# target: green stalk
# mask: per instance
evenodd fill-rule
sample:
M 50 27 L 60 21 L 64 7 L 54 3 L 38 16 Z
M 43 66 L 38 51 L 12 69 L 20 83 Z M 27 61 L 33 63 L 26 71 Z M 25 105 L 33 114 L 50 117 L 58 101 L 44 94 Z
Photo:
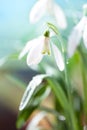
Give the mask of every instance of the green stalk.
M 87 72 L 83 64 L 82 66 L 82 72 L 83 84 L 84 96 L 84 108 L 86 120 L 87 120 L 87 75 L 86 74 Z
M 87 121 L 87 71 L 86 66 L 87 68 L 87 63 L 83 53 L 80 48 L 81 61 L 81 68 L 82 72 L 83 84 L 84 98 L 84 110 L 85 114 L 84 112 L 86 119 L 86 123 Z
M 79 53 L 81 58 L 81 67 L 82 73 L 83 85 L 84 99 L 84 105 L 83 103 L 85 118 L 86 116 L 86 124 L 87 122 L 87 57 L 85 57 L 86 53 L 85 54 L 81 47 L 77 48 L 79 49 Z
M 68 75 L 67 62 L 66 55 L 65 51 L 63 47 L 63 40 L 61 36 L 60 35 L 59 33 L 57 36 L 60 42 L 61 46 L 61 48 L 64 60 L 65 66 L 65 72 L 64 70 L 65 74 L 65 78 L 66 84 L 67 89 L 66 87 L 69 103 L 69 112 L 72 125 L 73 130 L 79 130 L 79 129 L 76 116 L 74 110 L 72 103 L 72 99 L 71 88 L 70 81 Z
M 64 70 L 65 74 L 66 88 L 69 102 L 69 113 L 72 125 L 72 130 L 79 130 L 78 123 L 77 125 L 77 120 L 74 110 L 72 103 L 71 89 L 68 75 L 67 62 L 65 50 L 63 46 L 63 42 L 64 43 L 62 38 L 58 30 L 55 25 L 51 24 L 52 23 L 47 23 L 47 26 L 51 29 L 53 30 L 51 31 L 54 31 L 59 41 L 61 46 L 61 50 L 63 55 L 65 67 L 65 72 Z
M 69 105 L 69 112 L 71 120 L 73 130 L 79 130 L 77 120 L 73 106 L 72 97 L 70 85 L 68 74 L 67 70 L 67 66 L 65 64 L 65 77 L 67 89 L 67 91 L 69 103 L 70 107 Z

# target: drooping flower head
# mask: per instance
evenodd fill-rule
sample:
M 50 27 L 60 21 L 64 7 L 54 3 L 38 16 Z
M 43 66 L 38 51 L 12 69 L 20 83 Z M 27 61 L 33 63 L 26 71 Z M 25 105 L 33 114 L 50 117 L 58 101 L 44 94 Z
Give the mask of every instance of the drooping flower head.
M 65 16 L 63 11 L 61 7 L 52 0 L 38 0 L 31 10 L 29 15 L 29 19 L 31 23 L 35 23 L 39 21 L 44 15 L 48 14 L 52 16 L 54 16 L 55 20 L 56 20 L 58 25 L 61 29 L 65 29 L 67 26 L 67 24 Z
M 85 47 L 87 48 L 87 5 L 86 3 L 83 7 L 83 16 L 81 20 L 79 22 L 73 29 L 69 37 L 68 42 L 68 56 L 71 57 L 74 53 L 77 47 L 80 43 L 81 38 L 83 38 L 83 42 Z
M 64 70 L 64 63 L 63 58 L 61 52 L 57 47 L 56 45 L 52 43 L 53 44 L 50 44 L 50 36 L 50 32 L 47 30 L 44 34 L 44 36 L 39 36 L 39 37 L 28 42 L 25 46 L 22 52 L 20 53 L 19 58 L 20 59 L 27 53 L 28 53 L 27 60 L 28 67 L 29 66 L 36 65 L 40 63 L 42 59 L 45 54 L 50 55 L 51 55 L 51 48 L 52 48 L 53 54 L 54 54 L 54 58 L 59 69 L 59 70 L 63 71 L 61 70 Z M 51 45 L 51 47 L 50 49 L 50 45 Z

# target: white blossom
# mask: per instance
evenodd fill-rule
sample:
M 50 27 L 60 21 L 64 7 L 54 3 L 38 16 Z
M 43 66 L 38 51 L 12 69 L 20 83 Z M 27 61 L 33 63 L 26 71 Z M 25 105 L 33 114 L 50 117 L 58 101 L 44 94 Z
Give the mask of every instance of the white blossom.
M 37 38 L 28 42 L 25 46 L 22 52 L 20 53 L 19 58 L 20 59 L 27 53 L 28 53 L 27 60 L 28 67 L 29 66 L 36 65 L 40 63 L 44 55 L 46 54 L 50 55 L 51 53 L 51 49 L 52 47 L 53 55 L 54 53 L 54 58 L 60 71 L 63 71 L 64 69 L 64 63 L 63 58 L 61 52 L 57 47 L 55 44 L 50 44 L 50 37 L 48 36 L 41 36 Z M 49 47 L 51 46 L 51 48 Z
M 79 23 L 74 27 L 69 37 L 68 42 L 68 56 L 71 57 L 74 53 L 77 47 L 80 43 L 81 38 L 83 38 L 83 42 L 86 48 L 87 48 L 87 17 L 85 16 L 83 16 Z
M 83 7 L 83 16 L 81 20 L 79 22 L 73 29 L 69 37 L 68 42 L 68 56 L 71 57 L 74 53 L 77 47 L 80 43 L 81 39 L 83 39 L 84 46 L 87 48 L 87 4 L 84 4 Z
M 83 38 L 84 44 L 87 49 L 87 23 L 84 29 L 83 36 Z
M 41 130 L 43 128 L 40 126 L 38 126 L 39 122 L 47 115 L 47 113 L 43 111 L 41 112 L 40 112 L 36 115 L 35 115 L 31 121 L 29 123 L 26 129 L 27 130 Z
M 52 0 L 38 0 L 32 8 L 29 15 L 29 19 L 31 23 L 35 23 L 39 21 L 44 15 L 49 14 L 49 15 L 54 16 L 55 20 L 56 20 L 59 27 L 63 29 L 65 29 L 67 26 L 66 18 L 63 11 L 61 7 Z

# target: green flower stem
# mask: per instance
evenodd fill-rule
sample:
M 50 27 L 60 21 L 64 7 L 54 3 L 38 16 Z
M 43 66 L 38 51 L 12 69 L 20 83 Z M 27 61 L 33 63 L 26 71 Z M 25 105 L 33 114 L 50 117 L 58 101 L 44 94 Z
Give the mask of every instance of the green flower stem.
M 64 112 L 66 119 L 67 124 L 68 122 L 69 128 L 70 130 L 71 128 L 70 121 L 68 111 L 69 113 L 69 106 L 67 98 L 61 86 L 59 86 L 61 85 L 57 83 L 59 82 L 56 82 L 53 78 L 51 79 L 48 78 L 47 81 L 53 91 L 54 92 L 57 99 L 64 111 Z
M 65 77 L 67 89 L 67 91 L 69 102 L 69 106 L 70 104 L 69 108 L 69 112 L 71 120 L 73 130 L 79 130 L 78 125 L 77 119 L 75 113 L 73 106 L 72 97 L 70 84 L 67 70 L 67 66 L 65 64 Z
M 64 70 L 65 74 L 66 88 L 69 102 L 69 113 L 72 125 L 72 130 L 79 130 L 78 123 L 77 125 L 77 120 L 74 110 L 72 103 L 71 89 L 68 75 L 67 62 L 65 48 L 64 50 L 63 43 L 64 43 L 62 38 L 56 26 L 50 23 L 47 23 L 47 26 L 54 32 L 55 32 L 56 35 L 59 41 L 61 46 L 61 50 L 63 55 L 65 66 L 65 72 Z
M 81 47 L 78 48 L 81 59 L 81 64 L 80 62 L 81 66 L 82 74 L 83 81 L 83 85 L 84 97 L 84 105 L 83 103 L 84 107 L 84 110 L 85 114 L 84 112 L 86 119 L 86 124 L 87 122 L 87 59 L 86 52 L 85 54 Z
M 64 70 L 65 74 L 65 78 L 66 84 L 67 89 L 66 87 L 68 96 L 69 104 L 69 112 L 71 120 L 72 125 L 72 129 L 75 130 L 79 130 L 77 119 L 75 114 L 72 102 L 71 88 L 70 85 L 71 87 L 70 82 L 68 75 L 67 62 L 66 55 L 65 51 L 63 47 L 63 43 L 64 43 L 62 38 L 60 34 L 57 35 L 57 36 L 61 45 L 62 52 L 64 60 L 65 66 L 65 72 Z
M 68 111 L 68 107 L 69 107 L 67 98 L 63 90 L 60 85 L 61 84 L 56 83 L 58 82 L 54 80 L 55 79 L 50 78 L 48 79 L 47 80 L 48 84 L 49 84 L 54 92 L 56 97 L 60 103 L 60 104 L 62 107 L 64 109 Z
M 82 73 L 83 83 L 83 87 L 84 91 L 83 89 L 84 93 L 84 108 L 86 120 L 87 122 L 87 77 L 86 73 L 87 75 L 87 71 L 84 66 L 83 64 L 82 66 Z
M 87 63 L 83 53 L 80 51 L 81 59 L 82 60 L 81 65 L 82 72 L 83 84 L 84 98 L 84 110 L 85 114 L 84 112 L 86 119 L 86 124 L 87 122 Z

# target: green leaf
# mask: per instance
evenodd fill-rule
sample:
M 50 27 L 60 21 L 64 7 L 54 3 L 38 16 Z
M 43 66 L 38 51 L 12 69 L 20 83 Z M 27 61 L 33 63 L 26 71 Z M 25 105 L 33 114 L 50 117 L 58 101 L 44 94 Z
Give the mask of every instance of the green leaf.
M 38 108 L 41 102 L 42 101 L 48 96 L 50 91 L 49 90 L 50 88 L 45 87 L 41 87 L 44 85 L 41 85 L 40 89 L 39 87 L 37 92 L 36 90 L 32 97 L 29 103 L 23 110 L 19 112 L 19 114 L 16 125 L 17 125 L 17 129 L 18 128 L 24 127 L 23 126 L 34 110 Z
M 19 129 L 23 127 L 26 121 L 32 113 L 38 106 L 36 104 L 35 106 L 31 105 L 25 109 L 22 111 L 21 110 L 18 116 L 17 122 L 16 123 L 16 127 Z
M 41 86 L 37 92 L 35 92 L 34 97 L 34 101 L 38 102 L 38 104 L 42 101 L 48 97 L 51 91 L 51 89 L 49 87 L 41 85 Z M 33 97 L 32 96 L 32 98 L 33 98 Z
M 57 99 L 60 103 L 60 105 L 61 105 L 63 109 L 68 111 L 69 107 L 68 101 L 66 96 L 62 88 L 55 79 L 51 78 L 47 78 L 47 81 L 48 83 L 52 89 Z
M 57 27 L 51 23 L 48 22 L 47 24 L 49 28 L 53 30 L 53 32 L 55 32 L 58 36 L 59 33 Z

